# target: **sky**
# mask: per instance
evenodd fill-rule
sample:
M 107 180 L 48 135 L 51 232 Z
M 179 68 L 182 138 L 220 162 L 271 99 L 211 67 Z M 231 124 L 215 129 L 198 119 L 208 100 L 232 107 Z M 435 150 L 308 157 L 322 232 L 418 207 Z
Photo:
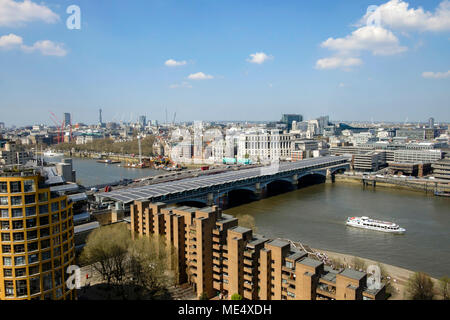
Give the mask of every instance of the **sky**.
M 176 121 L 213 120 L 280 120 L 282 113 L 300 113 L 306 120 L 329 114 L 331 120 L 404 121 L 425 121 L 430 117 L 445 122 L 450 121 L 450 0 L 369 0 L 184 0 L 57 0 L 0 0 L 0 122 L 10 125 L 52 124 L 50 111 L 62 120 L 64 111 L 71 113 L 73 122 L 94 123 L 98 122 L 98 109 L 102 108 L 104 122 L 136 121 L 139 115 L 145 115 L 148 120 L 166 121 L 166 109 L 170 122 L 176 112 Z M 79 19 L 66 9 L 73 4 L 80 9 Z M 67 19 L 73 27 L 80 21 L 80 29 L 68 28 Z

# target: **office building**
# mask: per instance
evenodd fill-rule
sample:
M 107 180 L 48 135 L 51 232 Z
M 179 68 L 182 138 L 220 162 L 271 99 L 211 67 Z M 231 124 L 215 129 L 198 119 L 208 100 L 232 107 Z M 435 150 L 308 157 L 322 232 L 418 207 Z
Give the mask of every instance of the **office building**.
M 162 236 L 177 254 L 178 283 L 190 283 L 198 296 L 205 295 L 210 299 L 221 294 L 228 299 L 237 292 L 245 299 L 254 300 L 371 300 L 385 299 L 385 290 L 383 285 L 376 289 L 367 287 L 367 273 L 351 270 L 334 270 L 318 260 L 309 257 L 307 253 L 282 240 L 273 240 L 254 234 L 251 229 L 238 226 L 238 219 L 224 213 L 216 206 L 203 208 L 179 207 L 169 207 L 162 203 L 151 203 L 147 201 L 135 201 L 130 207 L 130 227 L 133 237 L 151 237 L 155 235 Z
M 450 180 L 450 154 L 447 154 L 445 158 L 432 164 L 433 171 L 433 175 L 435 178 L 442 179 Z
M 0 300 L 61 299 L 75 299 L 75 292 L 67 288 L 66 282 L 68 275 L 66 271 L 68 266 L 74 264 L 75 255 L 74 246 L 74 230 L 72 216 L 72 204 L 68 201 L 67 196 L 56 193 L 45 183 L 45 179 L 34 169 L 22 169 L 18 171 L 5 169 L 0 172 L 0 212 L 1 236 L 0 283 Z
M 69 113 L 64 113 L 64 126 L 67 127 L 71 125 L 71 114 Z
M 292 122 L 295 121 L 298 123 L 302 122 L 303 120 L 303 116 L 299 114 L 283 114 L 281 119 L 280 122 L 286 125 L 289 132 L 292 128 Z

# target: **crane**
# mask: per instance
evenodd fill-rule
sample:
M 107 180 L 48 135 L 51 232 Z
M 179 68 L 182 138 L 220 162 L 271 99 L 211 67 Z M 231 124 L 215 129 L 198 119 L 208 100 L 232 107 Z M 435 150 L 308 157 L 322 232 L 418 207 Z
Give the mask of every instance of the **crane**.
M 174 112 L 174 114 L 172 124 L 173 126 L 175 124 L 176 114 L 176 112 Z

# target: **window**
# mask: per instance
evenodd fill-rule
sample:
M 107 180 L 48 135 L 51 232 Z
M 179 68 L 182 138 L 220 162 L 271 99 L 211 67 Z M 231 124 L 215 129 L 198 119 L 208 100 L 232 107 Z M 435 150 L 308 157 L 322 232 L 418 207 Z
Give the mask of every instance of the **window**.
M 13 209 L 12 210 L 12 217 L 15 218 L 19 218 L 23 217 L 23 208 L 15 208 Z
M 23 229 L 23 221 L 21 220 L 19 221 L 14 221 L 12 222 L 13 228 L 14 229 Z
M 49 212 L 48 207 L 48 205 L 40 205 L 39 208 L 39 214 L 45 214 Z
M 61 209 L 65 209 L 66 207 L 66 200 L 62 200 L 61 203 Z
M 45 251 L 44 253 L 43 251 L 41 255 L 42 259 L 43 260 L 47 260 L 51 258 L 51 252 L 49 251 Z
M 30 252 L 37 250 L 38 250 L 38 242 L 30 242 L 32 243 L 28 243 L 27 246 L 27 250 Z
M 53 285 L 52 280 L 52 274 L 50 273 L 46 275 L 44 275 L 43 280 L 43 285 L 44 291 L 52 289 Z
M 37 239 L 37 231 L 35 230 L 31 231 L 27 231 L 27 240 Z
M 42 266 L 42 272 L 44 272 L 48 271 L 52 269 L 52 265 L 51 262 L 46 262 L 48 263 L 43 263 Z
M 9 209 L 0 209 L 0 217 L 3 218 L 9 218 Z
M 4 277 L 12 277 L 12 269 L 4 269 Z
M 14 296 L 14 286 L 13 281 L 6 281 L 4 282 L 5 290 L 5 295 L 8 296 Z
M 41 250 L 44 249 L 49 248 L 50 246 L 50 240 L 48 239 L 44 240 L 42 240 L 41 243 Z
M 24 183 L 24 192 L 35 192 L 35 187 L 34 180 L 25 180 Z
M 22 232 L 15 232 L 17 233 L 13 233 L 13 241 L 24 241 L 24 233 Z
M 29 275 L 31 275 L 38 274 L 39 272 L 39 265 L 35 265 L 37 266 L 33 266 L 29 267 Z
M 21 182 L 19 181 L 13 181 L 11 182 L 10 183 L 10 193 L 17 193 L 22 192 Z
M 55 257 L 60 256 L 61 252 L 61 249 L 59 245 L 57 248 L 56 246 L 53 250 L 53 256 Z
M 31 264 L 37 262 L 38 262 L 38 254 L 30 254 L 32 255 L 28 255 L 28 263 Z
M 67 212 L 66 211 L 62 211 L 61 214 L 61 219 L 64 220 L 65 220 L 67 216 Z
M 26 276 L 26 268 L 16 268 L 15 271 L 15 277 L 21 277 Z
M 26 222 L 26 226 L 27 228 L 31 228 L 36 227 L 37 224 L 36 219 L 37 218 L 30 218 L 32 219 L 27 219 Z
M 10 234 L 8 233 L 2 233 L 2 241 L 10 241 Z
M 22 197 L 20 196 L 12 196 L 11 199 L 11 205 L 22 205 Z
M 11 246 L 9 245 L 2 245 L 2 253 L 11 253 Z
M 34 194 L 32 195 L 25 195 L 25 204 L 30 204 L 35 203 L 35 196 Z
M 8 197 L 6 196 L 1 196 L 0 199 L 0 205 L 7 206 L 9 204 Z
M 43 216 L 45 217 L 40 217 L 39 220 L 39 225 L 41 226 L 50 224 L 49 223 L 49 217 L 47 216 Z
M 16 280 L 16 295 L 19 296 L 23 296 L 28 295 L 27 281 L 25 280 Z
M 62 278 L 61 269 L 60 269 L 56 271 L 55 272 L 55 287 L 56 287 L 60 286 L 62 282 Z
M 36 207 L 32 206 L 33 207 L 27 207 L 25 208 L 26 214 L 26 216 L 32 216 L 36 215 Z
M 39 277 L 35 277 L 30 279 L 30 293 L 31 295 L 39 293 L 41 289 L 40 288 L 40 279 Z
M 25 265 L 26 264 L 25 257 L 26 256 L 17 256 L 19 257 L 15 257 L 14 260 L 15 266 Z
M 22 244 L 18 245 L 14 245 L 14 253 L 21 253 L 25 252 L 25 246 Z
M 0 182 L 0 193 L 8 193 L 7 188 L 7 182 Z
M 51 211 L 54 212 L 59 210 L 59 207 L 58 202 L 54 202 L 52 203 L 51 204 Z
M 59 213 L 54 213 L 56 214 L 52 214 L 52 223 L 60 222 L 59 221 Z
M 8 230 L 10 229 L 9 225 L 9 221 L 2 221 L 1 224 L 1 229 L 4 230 Z
M 40 236 L 42 237 L 46 237 L 50 235 L 49 228 L 43 228 L 41 229 L 40 230 Z
M 38 198 L 40 203 L 41 202 L 47 202 L 48 200 L 48 193 L 46 192 L 44 193 L 39 193 Z
M 6 266 L 12 266 L 12 258 L 10 257 L 3 257 L 3 265 Z
M 60 232 L 60 226 L 58 225 L 54 226 L 53 227 L 53 232 L 51 233 L 56 234 Z

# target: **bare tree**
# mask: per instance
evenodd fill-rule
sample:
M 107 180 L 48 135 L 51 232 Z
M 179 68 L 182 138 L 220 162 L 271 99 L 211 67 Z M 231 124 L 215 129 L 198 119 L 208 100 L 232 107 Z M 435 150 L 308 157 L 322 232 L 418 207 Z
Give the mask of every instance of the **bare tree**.
M 440 293 L 442 296 L 444 301 L 445 300 L 449 300 L 450 298 L 450 278 L 446 276 L 445 276 L 440 279 L 439 284 Z
M 417 272 L 410 277 L 408 281 L 406 290 L 407 298 L 411 300 L 432 300 L 434 297 L 434 286 L 432 281 L 430 277 L 425 273 L 421 272 Z

